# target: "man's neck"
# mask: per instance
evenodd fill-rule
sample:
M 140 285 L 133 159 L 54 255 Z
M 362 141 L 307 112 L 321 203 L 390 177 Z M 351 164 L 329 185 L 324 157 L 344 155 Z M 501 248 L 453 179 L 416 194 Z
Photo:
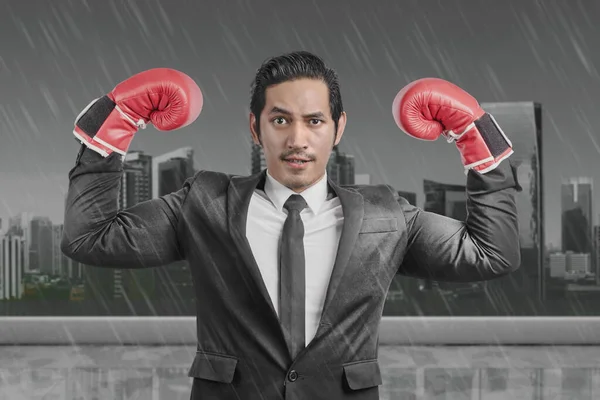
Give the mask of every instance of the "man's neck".
M 306 186 L 300 187 L 302 188 L 297 188 L 291 187 L 285 184 L 272 175 L 267 171 L 269 177 L 277 182 L 282 185 L 295 192 L 299 194 L 321 182 L 326 176 L 326 172 L 322 172 L 324 173 L 318 177 L 315 181 Z

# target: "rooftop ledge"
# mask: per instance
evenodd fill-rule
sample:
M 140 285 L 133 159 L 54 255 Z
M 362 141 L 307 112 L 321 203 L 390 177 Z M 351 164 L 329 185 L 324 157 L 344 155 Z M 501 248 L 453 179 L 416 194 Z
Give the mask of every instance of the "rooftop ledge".
M 600 317 L 383 317 L 380 326 L 380 345 L 600 345 Z M 190 317 L 34 317 L 0 317 L 0 345 L 196 345 L 196 317 Z

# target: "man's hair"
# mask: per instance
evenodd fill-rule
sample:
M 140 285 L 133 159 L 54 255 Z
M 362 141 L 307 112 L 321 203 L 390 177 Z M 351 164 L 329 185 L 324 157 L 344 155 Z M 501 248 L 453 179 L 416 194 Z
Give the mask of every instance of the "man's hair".
M 256 74 L 251 86 L 251 93 L 250 110 L 256 119 L 256 132 L 260 137 L 260 115 L 265 106 L 266 100 L 266 89 L 271 86 L 285 82 L 303 78 L 315 79 L 323 81 L 328 86 L 329 92 L 329 99 L 331 115 L 334 121 L 335 133 L 337 135 L 338 123 L 339 119 L 343 111 L 343 107 L 337 74 L 333 69 L 327 67 L 324 61 L 319 57 L 307 51 L 298 51 L 270 58 L 263 62 Z

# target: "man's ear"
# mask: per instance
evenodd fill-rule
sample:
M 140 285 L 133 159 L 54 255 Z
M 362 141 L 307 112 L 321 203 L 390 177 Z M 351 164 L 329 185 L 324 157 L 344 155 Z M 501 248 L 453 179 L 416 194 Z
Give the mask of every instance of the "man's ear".
M 334 146 L 337 146 L 341 140 L 342 137 L 345 130 L 346 125 L 347 121 L 347 116 L 346 112 L 342 112 L 338 121 L 338 126 L 337 131 L 335 134 L 334 142 Z
M 258 126 L 257 127 L 258 122 L 256 118 L 253 113 L 250 113 L 249 118 L 249 126 L 252 137 L 254 144 L 258 145 L 262 147 L 262 143 L 260 137 Z

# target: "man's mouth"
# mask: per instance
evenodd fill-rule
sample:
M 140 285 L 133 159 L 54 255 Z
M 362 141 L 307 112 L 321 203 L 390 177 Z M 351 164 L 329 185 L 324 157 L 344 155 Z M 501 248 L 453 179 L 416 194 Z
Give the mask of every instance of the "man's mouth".
M 288 162 L 301 165 L 307 163 L 311 161 L 307 159 L 297 158 L 286 158 L 285 161 Z

